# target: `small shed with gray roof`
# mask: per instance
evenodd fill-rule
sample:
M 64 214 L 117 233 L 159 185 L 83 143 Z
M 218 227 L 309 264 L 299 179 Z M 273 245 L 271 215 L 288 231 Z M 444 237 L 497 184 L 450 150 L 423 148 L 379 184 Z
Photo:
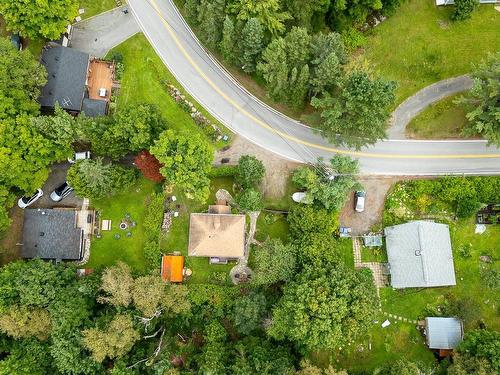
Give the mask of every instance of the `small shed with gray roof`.
M 23 239 L 21 254 L 23 258 L 39 258 L 47 260 L 81 260 L 83 253 L 84 233 L 82 229 L 77 226 L 77 211 L 73 209 L 24 209 L 24 216 Z
M 64 110 L 79 113 L 82 109 L 82 104 L 86 91 L 87 76 L 90 56 L 86 53 L 73 49 L 57 45 L 49 45 L 43 50 L 40 62 L 47 69 L 47 84 L 43 87 L 39 101 L 42 107 L 49 108 L 54 108 L 57 102 Z
M 391 285 L 395 288 L 432 287 L 456 285 L 455 275 L 449 230 L 448 225 L 427 221 L 415 221 L 385 228 L 387 253 L 391 278 Z
M 425 317 L 425 333 L 427 346 L 431 349 L 448 350 L 455 349 L 462 340 L 463 338 L 463 327 L 462 323 L 459 319 L 446 317 Z

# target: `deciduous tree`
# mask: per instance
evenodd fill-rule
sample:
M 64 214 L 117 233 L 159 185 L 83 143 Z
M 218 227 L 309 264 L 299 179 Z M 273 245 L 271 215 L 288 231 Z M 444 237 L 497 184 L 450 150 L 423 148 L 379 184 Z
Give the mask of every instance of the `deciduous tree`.
M 236 201 L 240 208 L 244 211 L 248 212 L 255 211 L 259 211 L 263 208 L 263 204 L 262 195 L 259 191 L 253 189 L 253 188 L 249 188 L 244 190 L 236 196 Z
M 237 39 L 236 34 L 234 23 L 230 16 L 226 15 L 223 26 L 222 39 L 220 43 L 219 48 L 221 52 L 224 59 L 232 64 L 236 61 L 236 57 L 235 52 Z
M 233 317 L 237 331 L 242 334 L 247 335 L 261 327 L 263 318 L 266 311 L 266 306 L 267 302 L 264 295 L 256 292 L 252 292 L 237 299 L 234 306 Z
M 272 326 L 268 331 L 269 335 L 279 340 L 286 338 L 297 343 L 303 351 L 330 350 L 347 345 L 366 332 L 370 325 L 372 317 L 376 307 L 376 296 L 370 271 L 364 270 L 359 272 L 346 268 L 343 264 L 330 262 L 329 266 L 321 267 L 306 265 L 295 280 L 285 285 L 283 296 L 274 309 Z
M 101 289 L 106 295 L 98 297 L 98 301 L 102 303 L 108 303 L 116 307 L 128 307 L 132 300 L 132 289 L 134 286 L 134 280 L 131 274 L 130 267 L 125 263 L 120 261 L 114 266 L 106 268 L 102 274 L 101 283 Z
M 289 246 L 284 244 L 278 239 L 267 239 L 261 246 L 257 247 L 253 250 L 254 258 L 254 274 L 252 278 L 252 283 L 259 285 L 268 285 L 280 282 L 288 282 L 292 279 L 296 271 L 296 257 L 293 249 Z
M 292 18 L 290 14 L 285 11 L 281 11 L 279 0 L 236 0 L 233 4 L 229 5 L 229 11 L 236 15 L 237 19 L 243 21 L 247 21 L 251 18 L 257 18 L 271 35 L 275 36 L 284 32 L 285 30 L 285 26 L 284 22 Z
M 35 115 L 38 113 L 40 106 L 37 101 L 40 94 L 40 89 L 46 82 L 46 78 L 47 74 L 45 70 L 27 50 L 23 51 L 17 51 L 8 39 L 0 37 L 0 73 L 0 121 L 7 119 L 13 119 L 19 114 Z M 8 3 L 18 3 L 24 7 L 30 7 L 22 2 L 13 0 Z M 7 0 L 0 0 L 0 14 L 6 15 L 2 11 L 2 4 Z
M 253 156 L 248 155 L 244 155 L 240 157 L 238 162 L 236 178 L 237 181 L 244 189 L 257 186 L 262 180 L 264 176 L 265 172 L 265 168 L 263 164 L 260 160 Z
M 116 315 L 106 328 L 102 329 L 98 328 L 91 328 L 83 331 L 83 342 L 86 348 L 91 351 L 93 358 L 100 363 L 107 357 L 111 359 L 118 358 L 128 353 L 137 340 L 141 337 L 139 333 L 133 326 L 132 319 L 127 315 L 122 314 Z
M 31 337 L 35 337 L 41 340 L 46 340 L 49 336 L 51 327 L 50 320 L 50 316 L 47 310 L 39 308 L 29 308 L 25 306 L 13 305 L 0 315 L 0 330 L 12 337 L 16 339 Z
M 54 39 L 58 39 L 68 26 L 78 14 L 78 2 L 75 0 L 54 0 L 39 2 L 34 2 L 30 0 L 0 0 L 0 12 L 5 20 L 7 28 L 14 32 L 19 32 L 22 36 L 31 38 Z
M 134 162 L 135 166 L 140 170 L 144 177 L 155 182 L 159 183 L 163 181 L 164 179 L 163 175 L 160 172 L 162 165 L 153 155 L 151 155 L 149 151 L 143 150 L 135 157 Z
M 366 72 L 354 71 L 346 79 L 334 95 L 325 94 L 322 98 L 314 97 L 311 102 L 314 108 L 321 110 L 322 121 L 319 126 L 322 135 L 334 144 L 344 145 L 358 149 L 366 145 L 373 144 L 378 140 L 385 137 L 386 123 L 390 114 L 390 108 L 395 98 L 394 91 L 396 86 L 394 82 L 379 79 L 371 80 Z
M 165 178 L 168 184 L 176 185 L 184 190 L 187 196 L 203 202 L 208 198 L 210 181 L 207 176 L 211 168 L 213 157 L 213 149 L 209 144 L 198 135 L 191 135 L 187 136 L 177 133 L 172 130 L 167 130 L 160 135 L 160 137 L 150 149 L 151 152 L 163 166 L 160 171 Z
M 132 297 L 134 305 L 144 316 L 149 317 L 153 316 L 157 312 L 166 293 L 166 289 L 165 284 L 159 276 L 154 276 L 142 276 L 135 279 L 132 289 Z

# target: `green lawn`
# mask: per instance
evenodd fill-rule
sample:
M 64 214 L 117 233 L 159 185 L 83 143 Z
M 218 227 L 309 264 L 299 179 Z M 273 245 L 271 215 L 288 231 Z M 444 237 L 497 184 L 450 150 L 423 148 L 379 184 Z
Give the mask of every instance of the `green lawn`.
M 115 0 L 80 0 L 79 7 L 85 9 L 85 13 L 81 15 L 82 19 L 85 19 L 96 15 L 109 10 L 115 8 L 117 5 Z
M 430 106 L 411 121 L 406 128 L 406 133 L 410 138 L 425 139 L 455 138 L 462 137 L 462 131 L 466 124 L 466 110 L 463 105 L 453 103 L 461 95 L 456 95 L 444 99 Z
M 487 56 L 488 52 L 495 52 L 500 44 L 500 13 L 495 10 L 493 5 L 481 5 L 473 14 L 471 19 L 463 22 L 450 22 L 450 15 L 454 6 L 436 6 L 434 0 L 408 0 L 401 5 L 394 14 L 373 30 L 368 38 L 364 53 L 359 58 L 366 58 L 383 77 L 398 81 L 397 104 L 424 87 L 439 80 L 471 72 L 471 63 L 477 63 Z
M 171 83 L 182 91 L 181 85 L 175 79 L 162 62 L 143 34 L 139 33 L 121 44 L 112 50 L 123 54 L 125 70 L 121 83 L 121 87 L 118 99 L 118 108 L 137 103 L 148 103 L 157 105 L 170 127 L 184 133 L 190 134 L 197 133 L 204 134 L 191 118 L 168 94 L 166 83 Z M 205 111 L 198 103 L 197 108 L 203 112 L 207 117 L 224 131 L 225 128 Z M 186 97 L 194 103 L 197 102 L 186 93 Z M 217 146 L 223 146 L 228 144 L 220 141 Z M 225 132 L 229 135 L 227 129 Z
M 121 260 L 127 263 L 136 271 L 145 271 L 145 260 L 143 254 L 143 246 L 146 240 L 143 225 L 143 221 L 146 210 L 146 204 L 147 200 L 156 187 L 154 183 L 148 180 L 141 178 L 136 184 L 124 192 L 113 197 L 90 203 L 99 211 L 101 219 L 108 219 L 112 220 L 112 231 L 101 231 L 102 237 L 99 239 L 94 236 L 91 245 L 91 255 L 86 267 L 93 268 L 112 265 Z M 126 237 L 127 230 L 123 230 L 119 229 L 119 225 L 127 213 L 130 214 L 130 220 L 135 221 L 138 225 L 130 230 L 132 237 Z M 114 234 L 120 234 L 119 240 L 114 238 Z
M 189 234 L 189 214 L 195 212 L 207 212 L 208 205 L 214 203 L 216 191 L 221 188 L 225 189 L 232 193 L 233 178 L 216 178 L 212 180 L 210 188 L 211 193 L 209 199 L 206 204 L 200 204 L 192 200 L 186 199 L 180 191 L 175 191 L 171 194 L 175 194 L 178 199 L 176 203 L 181 206 L 178 209 L 180 214 L 178 218 L 174 218 L 169 233 L 163 236 L 161 243 L 161 247 L 165 253 L 170 253 L 177 250 L 186 256 L 185 261 L 186 267 L 192 269 L 193 273 L 189 281 L 194 283 L 201 282 L 216 282 L 223 271 L 226 275 L 235 264 L 221 265 L 210 265 L 207 258 L 187 257 Z
M 261 212 L 258 219 L 257 224 L 257 230 L 255 235 L 255 239 L 262 242 L 269 238 L 280 238 L 285 244 L 288 240 L 288 235 L 289 225 L 286 218 L 286 215 L 282 214 L 277 214 L 266 212 Z
M 385 246 L 379 247 L 368 247 L 362 246 L 361 251 L 362 258 L 362 262 L 387 262 L 387 254 L 385 248 Z

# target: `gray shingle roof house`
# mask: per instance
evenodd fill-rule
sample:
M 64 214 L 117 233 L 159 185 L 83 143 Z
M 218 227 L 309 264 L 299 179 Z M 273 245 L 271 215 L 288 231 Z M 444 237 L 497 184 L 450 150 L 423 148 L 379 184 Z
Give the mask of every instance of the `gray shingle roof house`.
M 427 345 L 430 349 L 443 349 L 448 350 L 456 348 L 463 338 L 463 326 L 461 320 L 454 318 L 432 317 L 424 318 L 426 323 L 425 328 L 426 341 Z
M 24 209 L 23 243 L 21 254 L 23 258 L 39 258 L 49 260 L 81 260 L 83 253 L 84 233 L 82 229 L 77 227 L 77 211 L 72 209 Z
M 47 78 L 48 82 L 43 88 L 39 100 L 42 107 L 49 108 L 53 108 L 56 102 L 64 109 L 68 111 L 80 112 L 82 108 L 82 104 L 86 90 L 86 85 L 90 56 L 83 52 L 73 49 L 56 45 L 49 45 L 42 51 L 41 64 L 45 66 L 48 74 Z
M 431 287 L 456 285 L 452 251 L 448 225 L 426 221 L 415 221 L 407 223 L 384 228 L 391 279 L 391 285 L 395 288 L 424 287 Z

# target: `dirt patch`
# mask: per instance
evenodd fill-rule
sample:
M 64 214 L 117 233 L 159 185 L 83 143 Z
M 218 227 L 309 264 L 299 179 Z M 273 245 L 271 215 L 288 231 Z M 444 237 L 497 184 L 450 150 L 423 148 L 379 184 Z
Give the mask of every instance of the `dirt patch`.
M 375 176 L 373 177 L 365 177 L 359 178 L 359 182 L 363 185 L 366 195 L 365 208 L 364 212 L 360 213 L 354 211 L 354 193 L 350 193 L 348 200 L 341 211 L 340 218 L 340 225 L 352 228 L 352 233 L 357 235 L 369 232 L 375 226 L 381 224 L 382 220 L 382 215 L 386 196 L 389 190 L 394 183 L 403 179 L 399 177 L 385 177 Z
M 233 165 L 237 164 L 240 157 L 244 155 L 253 155 L 262 161 L 266 169 L 266 173 L 261 188 L 262 192 L 266 198 L 281 198 L 286 192 L 290 172 L 302 164 L 287 160 L 248 141 L 242 137 L 235 135 L 232 144 L 229 149 L 222 151 L 217 151 L 215 159 L 215 164 L 220 165 L 223 158 L 229 159 L 228 164 Z
M 24 211 L 15 205 L 9 212 L 9 216 L 11 219 L 11 225 L 4 235 L 0 238 L 0 264 L 4 265 L 12 261 L 20 258 L 20 254 L 21 248 L 18 244 L 22 243 L 22 236 L 24 215 Z

